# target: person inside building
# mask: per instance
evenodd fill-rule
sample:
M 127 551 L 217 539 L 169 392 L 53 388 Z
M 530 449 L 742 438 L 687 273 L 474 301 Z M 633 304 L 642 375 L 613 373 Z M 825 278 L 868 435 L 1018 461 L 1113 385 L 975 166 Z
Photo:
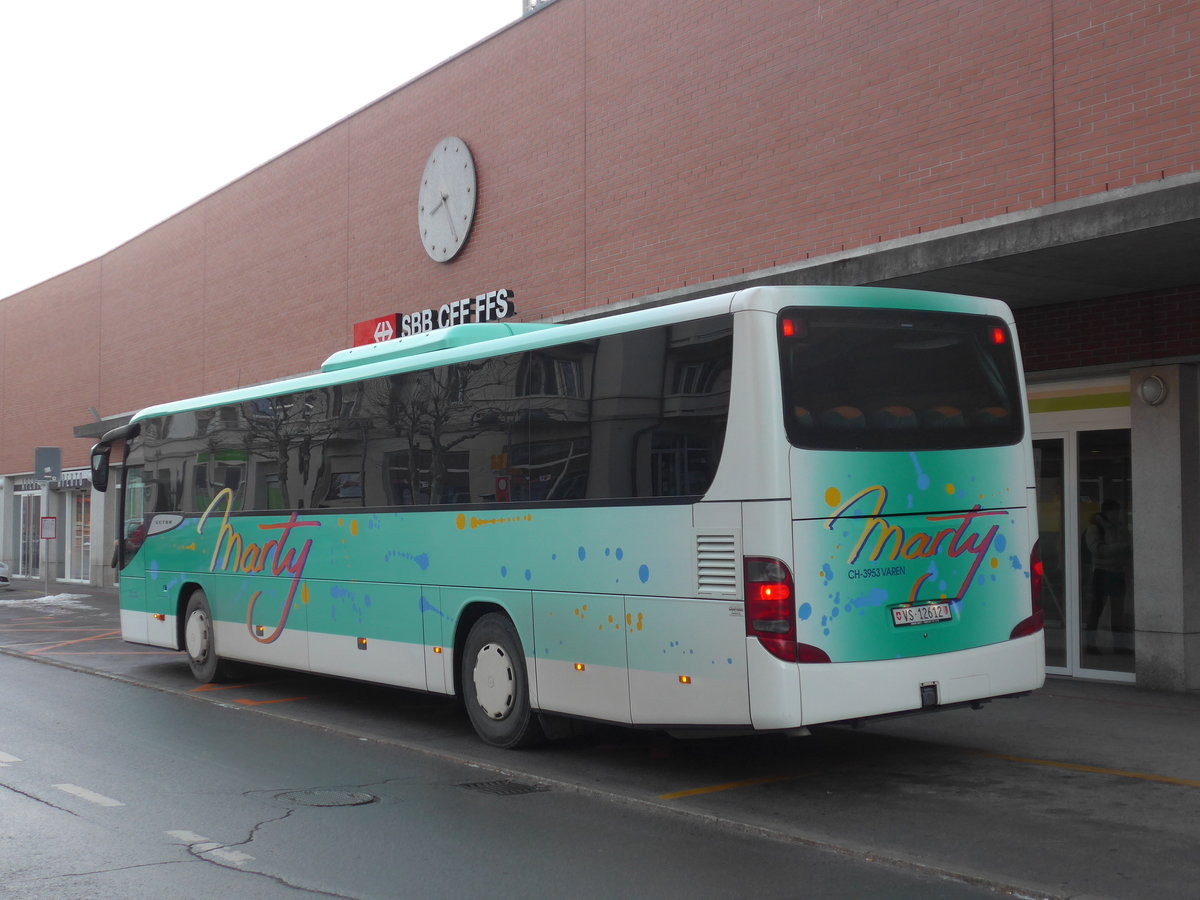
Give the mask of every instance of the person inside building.
M 1133 628 L 1132 615 L 1127 603 L 1127 576 L 1131 552 L 1130 535 L 1125 523 L 1121 503 L 1109 498 L 1103 502 L 1099 513 L 1094 515 L 1084 535 L 1085 544 L 1092 563 L 1092 595 L 1086 623 L 1087 646 L 1084 651 L 1094 654 L 1101 652 L 1096 641 L 1096 632 L 1105 607 L 1109 607 L 1110 625 L 1114 640 L 1114 651 L 1127 653 L 1132 651 L 1131 636 Z

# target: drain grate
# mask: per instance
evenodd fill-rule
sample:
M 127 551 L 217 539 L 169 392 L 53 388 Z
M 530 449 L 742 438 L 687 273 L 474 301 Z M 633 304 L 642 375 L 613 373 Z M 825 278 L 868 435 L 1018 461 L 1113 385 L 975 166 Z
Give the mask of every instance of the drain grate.
M 509 796 L 549 791 L 551 787 L 547 785 L 522 782 L 510 780 L 494 780 L 490 781 L 463 783 L 459 784 L 461 788 L 494 795 Z
M 348 791 L 312 789 L 285 792 L 274 795 L 277 800 L 289 804 L 314 807 L 343 807 L 364 805 L 377 802 L 379 798 L 369 793 Z

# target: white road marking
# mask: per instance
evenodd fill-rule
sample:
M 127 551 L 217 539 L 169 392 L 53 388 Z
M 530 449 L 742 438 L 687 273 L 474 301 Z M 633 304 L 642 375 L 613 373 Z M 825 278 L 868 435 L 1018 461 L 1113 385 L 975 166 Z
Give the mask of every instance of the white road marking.
M 64 783 L 53 785 L 56 788 L 65 792 L 81 798 L 97 805 L 108 807 L 116 807 L 125 806 L 122 802 L 90 790 L 73 784 Z
M 170 836 L 189 845 L 189 849 L 196 854 L 216 857 L 226 862 L 237 865 L 254 860 L 255 857 L 236 850 L 228 849 L 222 845 L 196 833 L 184 830 L 165 832 Z
M 209 840 L 203 836 L 198 835 L 192 832 L 183 830 L 165 832 L 170 836 L 178 840 L 188 844 L 206 842 Z
M 20 758 L 10 755 L 0 750 L 0 767 L 7 767 L 14 763 L 18 763 L 22 761 Z
M 212 850 L 208 855 L 215 856 L 237 865 L 254 860 L 253 856 L 237 851 L 225 849 Z

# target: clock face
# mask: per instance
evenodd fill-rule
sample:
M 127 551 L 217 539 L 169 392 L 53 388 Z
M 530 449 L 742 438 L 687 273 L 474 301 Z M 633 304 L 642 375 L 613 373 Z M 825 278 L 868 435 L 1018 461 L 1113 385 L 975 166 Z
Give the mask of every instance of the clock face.
M 418 224 L 421 240 L 425 250 L 432 259 L 438 262 L 448 262 L 460 251 L 466 240 L 473 221 L 476 202 L 476 175 L 473 160 L 467 145 L 458 137 L 445 137 L 439 141 L 428 158 L 420 184 L 418 207 Z

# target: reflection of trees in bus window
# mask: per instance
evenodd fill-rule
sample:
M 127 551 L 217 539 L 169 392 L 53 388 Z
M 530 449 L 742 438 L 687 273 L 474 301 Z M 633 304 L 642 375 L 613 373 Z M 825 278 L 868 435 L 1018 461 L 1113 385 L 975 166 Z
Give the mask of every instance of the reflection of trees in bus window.
M 367 507 L 695 496 L 707 490 L 724 437 L 732 346 L 729 316 L 580 341 L 543 351 L 522 352 L 269 397 L 147 420 L 142 433 L 152 502 L 200 512 L 226 487 L 234 493 L 234 509 L 278 510 L 350 506 Z
M 436 456 L 428 449 L 394 451 L 385 455 L 385 464 L 388 504 L 393 505 L 409 505 L 450 504 L 471 502 L 469 451 L 450 451 Z
M 513 447 L 509 457 L 511 500 L 516 501 L 537 501 L 582 499 L 586 497 L 590 442 L 586 437 L 580 439 L 531 443 Z
M 499 434 L 512 428 L 514 357 L 501 357 L 392 376 L 371 384 L 370 390 L 383 396 L 381 427 L 377 427 L 374 448 L 367 453 L 385 469 L 384 488 L 385 502 L 398 505 L 471 502 L 470 456 L 473 451 L 486 455 L 498 451 Z M 480 482 L 477 499 L 481 499 L 491 488 Z M 481 467 L 480 478 L 492 479 Z M 497 435 L 489 444 L 487 434 Z
M 338 435 L 340 424 L 334 412 L 340 407 L 341 387 L 336 386 L 302 394 L 281 396 L 243 404 L 246 413 L 244 445 L 254 456 L 272 465 L 285 508 L 295 509 L 309 507 L 328 490 L 329 474 L 325 462 L 326 446 Z

